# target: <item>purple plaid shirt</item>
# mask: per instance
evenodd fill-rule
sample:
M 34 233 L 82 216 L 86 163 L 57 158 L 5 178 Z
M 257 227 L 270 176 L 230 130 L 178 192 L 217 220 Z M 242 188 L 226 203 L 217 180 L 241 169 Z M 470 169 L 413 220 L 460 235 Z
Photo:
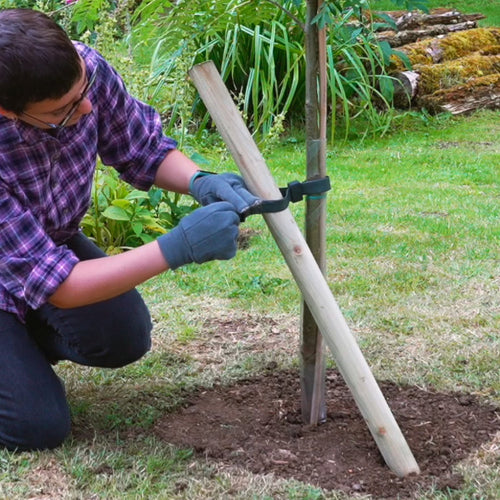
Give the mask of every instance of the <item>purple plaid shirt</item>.
M 23 321 L 28 308 L 36 309 L 44 304 L 71 272 L 78 259 L 64 244 L 67 239 L 79 231 L 79 224 L 89 207 L 97 154 L 104 164 L 112 166 L 118 170 L 122 179 L 139 189 L 147 190 L 151 187 L 158 167 L 168 152 L 176 147 L 175 141 L 163 135 L 160 117 L 152 108 L 131 97 L 117 73 L 96 51 L 76 41 L 75 46 L 85 62 L 88 76 L 97 71 L 97 78 L 88 96 L 94 106 L 91 114 L 82 117 L 76 125 L 62 129 L 54 135 L 19 121 L 13 121 L 0 116 L 0 309 L 14 313 Z

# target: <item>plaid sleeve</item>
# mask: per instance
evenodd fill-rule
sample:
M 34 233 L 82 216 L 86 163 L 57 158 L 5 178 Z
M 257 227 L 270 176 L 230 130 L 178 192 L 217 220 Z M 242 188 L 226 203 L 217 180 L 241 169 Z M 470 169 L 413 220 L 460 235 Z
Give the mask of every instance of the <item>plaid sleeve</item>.
M 112 166 L 118 170 L 122 179 L 139 189 L 148 190 L 153 184 L 157 169 L 169 151 L 176 148 L 177 144 L 175 140 L 164 135 L 159 114 L 150 106 L 132 97 L 128 93 L 122 80 L 116 72 L 104 59 L 100 58 L 99 65 L 99 88 L 97 105 L 99 129 L 98 149 L 99 155 L 104 164 Z
M 78 259 L 67 247 L 55 245 L 53 241 L 47 236 L 34 216 L 10 197 L 7 191 L 0 188 L 0 280 L 2 287 L 10 294 L 18 299 L 25 301 L 33 310 L 44 304 L 71 272 Z

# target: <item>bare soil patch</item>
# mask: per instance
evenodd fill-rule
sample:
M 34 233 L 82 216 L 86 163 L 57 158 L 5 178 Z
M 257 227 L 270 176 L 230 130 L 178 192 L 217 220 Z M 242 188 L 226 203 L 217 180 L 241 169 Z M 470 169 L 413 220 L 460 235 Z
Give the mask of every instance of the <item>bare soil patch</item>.
M 402 479 L 397 477 L 385 464 L 344 380 L 336 370 L 327 372 L 327 422 L 314 428 L 302 423 L 300 411 L 300 383 L 298 371 L 275 371 L 271 363 L 267 372 L 261 376 L 242 380 L 232 386 L 219 386 L 191 395 L 182 408 L 157 422 L 155 433 L 162 439 L 177 446 L 192 448 L 197 455 L 222 464 L 242 467 L 254 473 L 273 473 L 276 477 L 291 478 L 329 490 L 341 490 L 349 494 L 361 494 L 383 499 L 416 497 L 421 489 L 434 485 L 440 490 L 459 489 L 464 479 L 454 471 L 454 465 L 491 440 L 500 429 L 499 408 L 485 403 L 475 396 L 461 393 L 441 393 L 410 386 L 402 387 L 390 382 L 378 382 L 421 469 L 421 474 Z

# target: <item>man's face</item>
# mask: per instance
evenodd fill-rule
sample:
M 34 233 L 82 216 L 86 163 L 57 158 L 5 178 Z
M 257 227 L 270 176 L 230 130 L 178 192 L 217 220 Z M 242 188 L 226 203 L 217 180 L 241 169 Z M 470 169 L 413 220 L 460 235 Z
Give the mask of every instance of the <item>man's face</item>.
M 57 99 L 47 99 L 34 103 L 29 104 L 23 112 L 18 117 L 25 122 L 40 128 L 47 129 L 56 129 L 61 126 L 68 126 L 75 125 L 83 115 L 89 114 L 92 110 L 92 104 L 87 95 L 94 80 L 91 76 L 87 75 L 84 63 L 81 60 L 82 70 L 82 76 L 65 95 Z

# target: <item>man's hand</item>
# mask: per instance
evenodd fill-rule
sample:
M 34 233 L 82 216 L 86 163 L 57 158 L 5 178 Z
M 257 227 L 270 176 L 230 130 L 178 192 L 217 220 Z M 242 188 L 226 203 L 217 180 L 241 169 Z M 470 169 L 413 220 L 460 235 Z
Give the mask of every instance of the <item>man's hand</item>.
M 232 204 L 235 210 L 240 214 L 254 204 L 259 201 L 259 198 L 250 193 L 241 177 L 233 173 L 215 174 L 196 173 L 190 184 L 190 193 L 201 205 L 205 206 L 215 202 L 226 201 Z
M 216 202 L 198 209 L 182 219 L 178 225 L 168 233 L 159 237 L 157 241 L 170 269 L 175 269 L 190 262 L 201 263 L 213 260 L 228 260 L 235 256 L 237 248 L 238 227 L 240 219 L 233 205 L 227 202 Z

